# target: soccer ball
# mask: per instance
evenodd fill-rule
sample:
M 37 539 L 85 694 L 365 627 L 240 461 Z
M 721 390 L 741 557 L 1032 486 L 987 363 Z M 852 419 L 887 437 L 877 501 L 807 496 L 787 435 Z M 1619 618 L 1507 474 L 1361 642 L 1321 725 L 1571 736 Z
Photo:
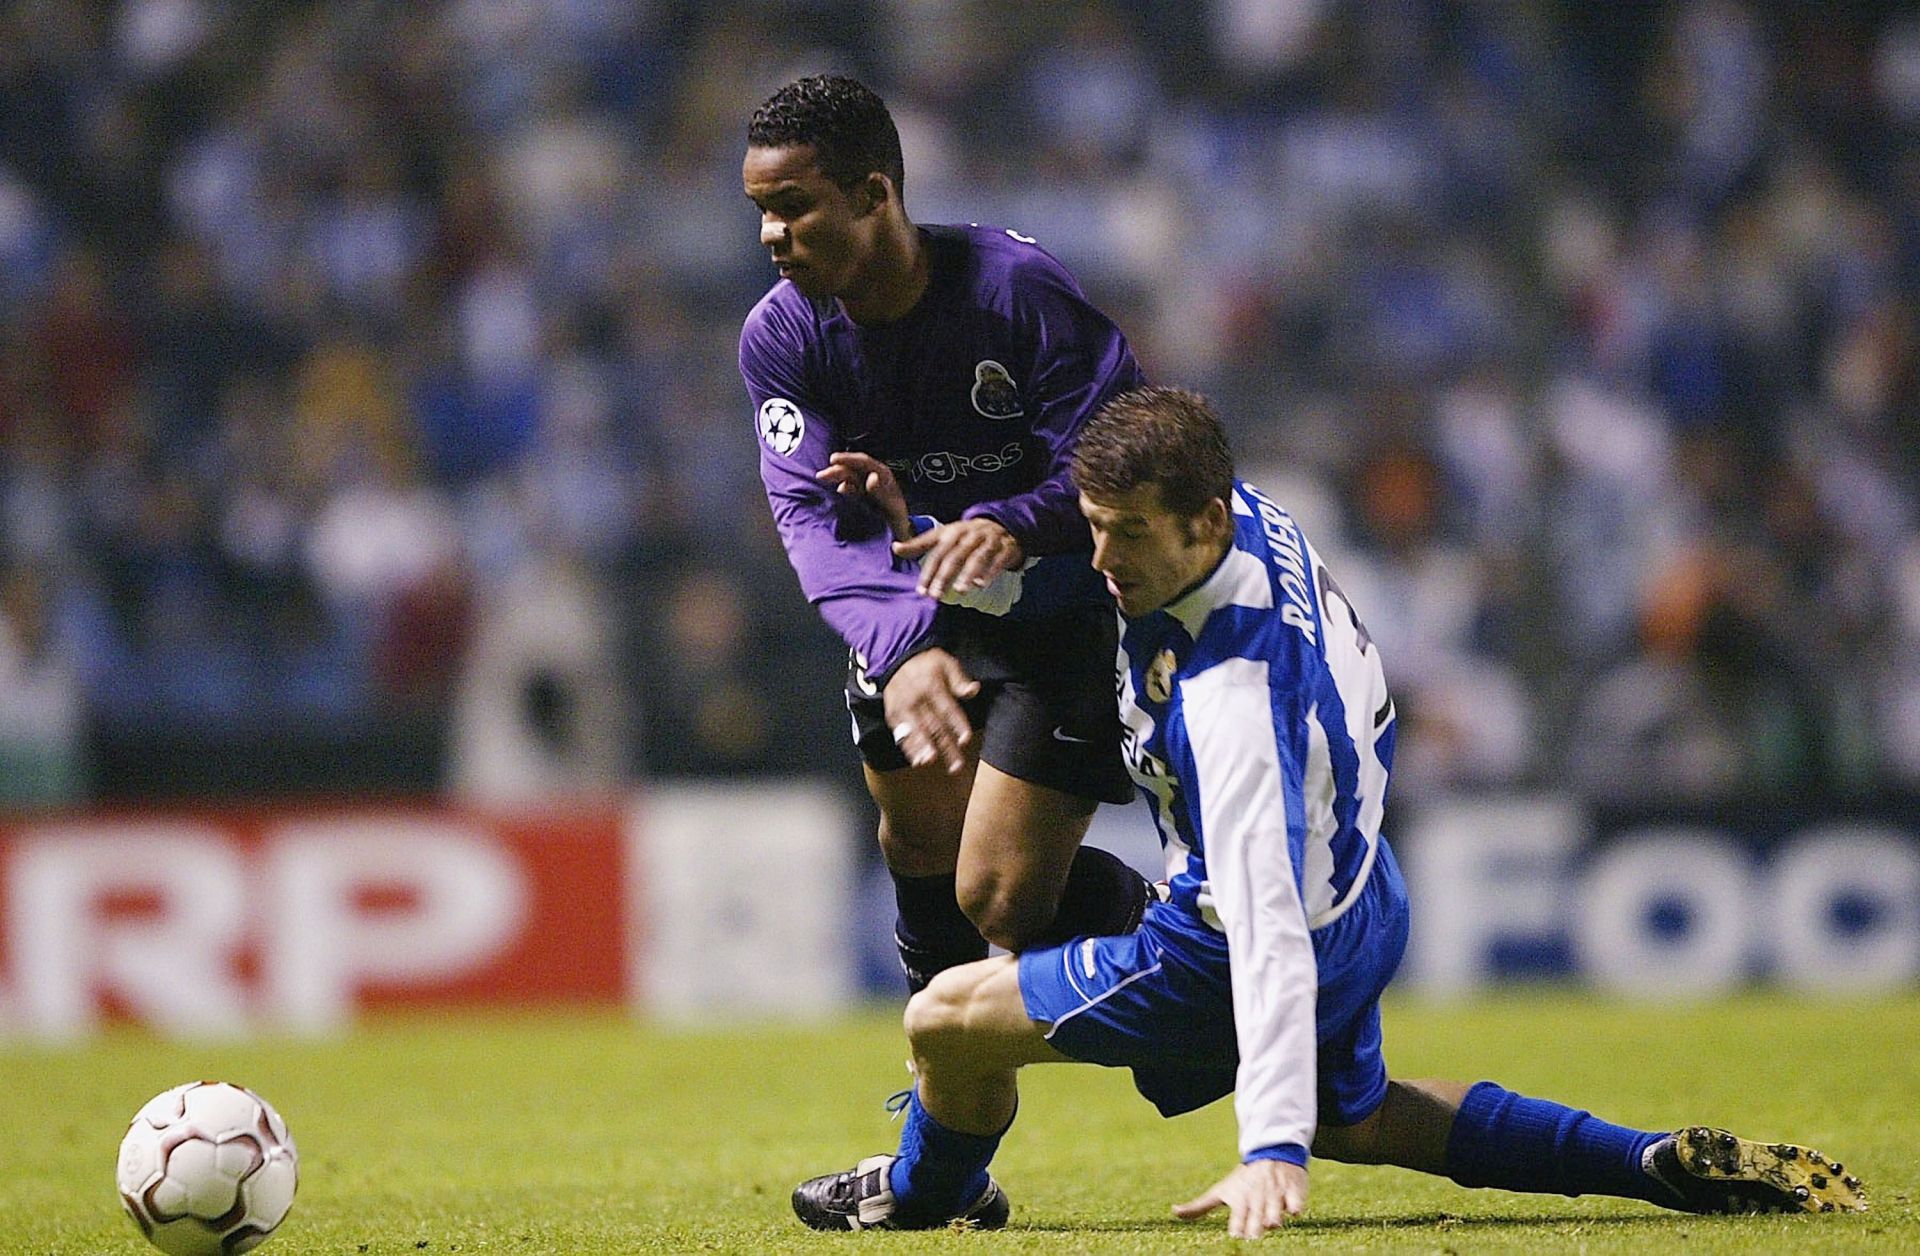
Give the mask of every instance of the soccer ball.
M 247 1251 L 264 1241 L 285 1218 L 293 1202 L 297 1179 L 297 1152 L 283 1119 L 266 1101 L 252 1091 L 229 1083 L 202 1081 L 177 1086 L 151 1099 L 133 1118 L 118 1153 L 117 1182 L 124 1208 L 148 1239 L 169 1256 L 220 1256 Z

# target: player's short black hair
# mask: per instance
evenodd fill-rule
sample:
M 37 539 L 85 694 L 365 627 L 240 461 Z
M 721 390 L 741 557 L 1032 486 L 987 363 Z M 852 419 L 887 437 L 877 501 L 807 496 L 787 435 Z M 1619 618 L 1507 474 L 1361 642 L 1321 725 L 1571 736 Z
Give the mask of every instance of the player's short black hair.
M 1184 389 L 1154 386 L 1127 392 L 1111 400 L 1080 430 L 1070 470 L 1076 488 L 1096 499 L 1112 499 L 1148 484 L 1157 484 L 1165 507 L 1184 518 L 1196 517 L 1213 499 L 1229 499 L 1235 469 L 1226 433 L 1206 397 Z
M 842 188 L 848 188 L 875 171 L 888 175 L 898 193 L 904 188 L 904 162 L 897 128 L 884 101 L 864 84 L 845 76 L 819 75 L 800 78 L 775 92 L 753 113 L 748 129 L 749 147 L 813 146 L 822 172 Z

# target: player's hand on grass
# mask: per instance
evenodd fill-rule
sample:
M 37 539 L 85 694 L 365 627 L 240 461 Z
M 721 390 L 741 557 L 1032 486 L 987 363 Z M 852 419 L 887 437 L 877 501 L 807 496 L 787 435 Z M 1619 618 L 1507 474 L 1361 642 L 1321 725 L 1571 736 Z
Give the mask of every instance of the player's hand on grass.
M 980 683 L 969 676 L 953 654 L 935 647 L 914 655 L 899 667 L 888 682 L 883 697 L 887 723 L 906 758 L 917 768 L 939 761 L 948 773 L 958 773 L 969 761 L 965 749 L 972 738 L 971 724 L 961 702 L 978 694 Z
M 962 594 L 983 588 L 1004 572 L 1024 562 L 1022 546 L 1002 524 L 988 518 L 979 517 L 947 523 L 892 546 L 896 555 L 921 562 L 918 592 L 939 600 L 949 589 Z
M 1258 1160 L 1240 1165 L 1196 1199 L 1173 1206 L 1173 1215 L 1182 1220 L 1195 1220 L 1224 1205 L 1230 1210 L 1229 1233 L 1234 1238 L 1257 1238 L 1305 1211 L 1308 1194 L 1308 1170 L 1280 1160 Z
M 880 509 L 895 540 L 904 542 L 913 536 L 909 511 L 896 476 L 886 464 L 868 454 L 847 451 L 831 454 L 827 467 L 816 473 L 816 479 L 834 487 L 839 494 L 854 496 L 864 495 Z

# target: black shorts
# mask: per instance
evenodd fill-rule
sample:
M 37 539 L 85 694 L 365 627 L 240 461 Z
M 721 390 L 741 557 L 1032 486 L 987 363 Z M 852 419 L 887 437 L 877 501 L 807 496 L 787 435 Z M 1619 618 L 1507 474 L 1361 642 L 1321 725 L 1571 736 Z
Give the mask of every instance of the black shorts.
M 1098 606 L 1066 611 L 1037 620 L 1009 620 L 958 607 L 942 607 L 935 638 L 981 686 L 980 693 L 963 704 L 978 738 L 981 759 L 1010 776 L 1094 801 L 1124 803 L 1132 800 L 1133 788 L 1122 758 L 1116 695 L 1117 616 L 1111 609 Z M 892 738 L 881 697 L 852 658 L 845 690 L 856 743 L 866 763 L 876 771 L 893 771 L 911 766 Z

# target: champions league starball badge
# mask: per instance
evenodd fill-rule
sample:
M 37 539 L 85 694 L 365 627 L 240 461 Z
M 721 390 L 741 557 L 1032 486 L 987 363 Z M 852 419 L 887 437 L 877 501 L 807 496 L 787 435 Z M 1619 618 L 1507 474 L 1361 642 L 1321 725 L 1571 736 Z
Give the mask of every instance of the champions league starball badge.
M 804 417 L 796 405 L 783 398 L 774 397 L 764 402 L 758 410 L 758 428 L 762 441 L 775 453 L 784 456 L 792 454 L 800 445 L 805 429 Z

